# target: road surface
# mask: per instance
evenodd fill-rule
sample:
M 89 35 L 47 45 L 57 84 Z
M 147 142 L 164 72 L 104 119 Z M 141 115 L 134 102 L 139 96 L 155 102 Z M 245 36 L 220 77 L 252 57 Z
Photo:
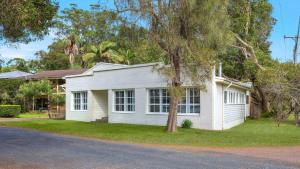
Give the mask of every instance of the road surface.
M 40 169 L 45 168 L 54 169 L 69 169 L 73 168 L 80 169 L 164 169 L 236 169 L 245 168 L 285 169 L 300 168 L 300 167 L 293 164 L 265 159 L 253 158 L 223 153 L 209 152 L 201 152 L 193 153 L 174 151 L 158 148 L 152 148 L 120 143 L 113 143 L 105 141 L 91 140 L 62 136 L 34 131 L 5 127 L 0 127 L 0 168 L 15 169 L 21 168 L 28 169 Z

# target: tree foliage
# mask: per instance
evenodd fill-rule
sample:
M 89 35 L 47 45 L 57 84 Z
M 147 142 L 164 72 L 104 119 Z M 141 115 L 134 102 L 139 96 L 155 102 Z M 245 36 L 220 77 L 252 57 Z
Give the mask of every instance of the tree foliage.
M 146 28 L 148 33 L 148 40 L 164 51 L 164 55 L 160 55 L 170 66 L 162 68 L 170 80 L 171 97 L 169 117 L 168 118 L 168 131 L 172 132 L 176 131 L 177 119 L 177 105 L 180 100 L 180 94 L 182 83 L 182 79 L 181 75 L 183 66 L 188 77 L 190 77 L 196 86 L 203 87 L 203 82 L 210 77 L 214 58 L 225 51 L 226 47 L 230 41 L 229 22 L 227 12 L 227 1 L 220 0 L 210 1 L 183 0 L 179 1 L 159 0 L 160 1 L 144 0 L 130 0 L 126 1 L 116 1 L 116 7 L 119 12 L 125 12 L 124 15 L 128 15 L 127 11 L 131 12 L 133 17 L 141 18 L 141 22 L 146 24 Z
M 37 38 L 41 38 L 48 33 L 48 28 L 53 24 L 52 20 L 56 13 L 58 8 L 57 3 L 51 0 L 1 0 L 0 3 L 0 40 L 6 40 L 6 42 L 28 42 L 33 40 Z
M 280 121 L 286 120 L 291 113 L 295 113 L 295 123 L 297 127 L 299 122 L 298 117 L 300 110 L 300 75 L 296 72 L 300 72 L 300 65 L 294 65 L 290 63 L 281 63 L 273 66 L 274 67 L 269 67 L 264 70 L 258 71 L 257 78 L 258 83 L 266 94 L 269 102 L 271 110 L 274 114 L 279 125 Z
M 64 52 L 64 49 L 66 44 L 67 43 L 62 40 L 58 40 L 50 45 L 49 47 L 48 45 L 48 52 L 44 51 L 40 51 L 36 53 L 40 65 L 40 69 L 47 70 L 57 70 L 66 69 L 70 68 L 68 57 Z
M 109 41 L 103 41 L 102 43 L 97 46 L 92 45 L 91 47 L 90 45 L 90 52 L 83 55 L 83 59 L 87 64 L 88 62 L 88 67 L 90 67 L 94 65 L 95 63 L 100 62 L 104 62 L 124 64 L 129 64 L 130 62 L 130 58 L 135 56 L 134 55 L 130 50 L 122 50 L 121 48 L 117 49 L 116 43 Z
M 46 80 L 43 80 L 39 81 L 33 81 L 26 83 L 22 84 L 19 88 L 18 92 L 18 96 L 19 98 L 28 99 L 28 100 L 31 99 L 32 101 L 32 110 L 36 109 L 35 108 L 35 100 L 37 97 L 46 96 L 50 96 L 53 92 L 50 81 Z
M 12 104 L 16 104 L 18 103 L 18 99 L 15 97 L 17 94 L 17 90 L 21 84 L 25 83 L 25 80 L 21 79 L 1 79 L 0 82 L 0 94 L 1 92 L 0 101 L 1 103 Z

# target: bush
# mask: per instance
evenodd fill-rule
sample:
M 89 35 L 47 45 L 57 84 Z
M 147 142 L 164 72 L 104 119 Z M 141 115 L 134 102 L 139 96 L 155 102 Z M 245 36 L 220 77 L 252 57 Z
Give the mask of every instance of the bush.
M 182 122 L 181 127 L 184 128 L 191 128 L 192 126 L 192 121 L 187 119 L 186 119 Z
M 19 113 L 20 115 L 21 107 L 20 105 L 0 105 L 0 117 L 16 117 Z

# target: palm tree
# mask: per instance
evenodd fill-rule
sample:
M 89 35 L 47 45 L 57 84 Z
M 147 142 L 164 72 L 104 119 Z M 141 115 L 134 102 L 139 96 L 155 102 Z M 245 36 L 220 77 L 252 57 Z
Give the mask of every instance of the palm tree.
M 88 65 L 88 67 L 92 67 L 95 63 L 100 62 L 118 63 L 122 63 L 129 64 L 129 60 L 128 59 L 120 50 L 116 50 L 116 43 L 109 41 L 105 41 L 103 42 L 97 46 L 90 46 L 91 52 L 85 54 L 82 58 Z
M 67 44 L 65 48 L 65 55 L 66 53 L 69 57 L 69 62 L 71 66 L 72 67 L 73 67 L 75 60 L 75 56 L 78 55 L 78 48 L 75 42 L 75 37 L 74 35 L 70 35 L 67 39 Z

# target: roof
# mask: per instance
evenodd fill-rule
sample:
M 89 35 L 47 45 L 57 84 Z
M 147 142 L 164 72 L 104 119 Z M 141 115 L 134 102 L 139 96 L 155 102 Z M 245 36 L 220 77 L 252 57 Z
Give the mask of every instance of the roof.
M 9 79 L 18 78 L 22 78 L 33 74 L 21 71 L 13 71 L 11 72 L 0 73 L 0 79 Z
M 132 65 L 116 64 L 100 62 L 101 63 L 97 63 L 95 66 L 83 73 L 82 74 L 72 75 L 65 76 L 65 78 L 80 77 L 85 76 L 89 76 L 93 75 L 94 72 L 108 71 L 112 70 L 127 69 L 142 67 L 153 66 L 161 64 L 160 62 L 152 63 L 140 64 Z
M 230 78 L 226 77 L 216 77 L 216 82 L 227 84 L 230 86 L 230 85 L 234 85 L 233 86 L 247 90 L 250 90 L 252 87 L 252 83 L 250 82 L 246 82 L 244 83 L 235 79 Z
M 33 75 L 27 76 L 28 79 L 63 79 L 63 77 L 71 75 L 75 75 L 80 74 L 86 71 L 86 69 L 69 69 L 65 70 L 56 70 L 44 71 L 37 73 Z

